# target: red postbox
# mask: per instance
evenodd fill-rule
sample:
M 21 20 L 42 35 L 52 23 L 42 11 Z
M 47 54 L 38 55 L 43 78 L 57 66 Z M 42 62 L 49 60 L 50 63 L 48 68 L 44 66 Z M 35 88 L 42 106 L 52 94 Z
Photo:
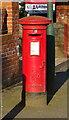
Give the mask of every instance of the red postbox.
M 51 23 L 51 20 L 45 17 L 37 16 L 29 16 L 31 17 L 26 17 L 22 18 L 19 20 L 19 24 L 21 24 L 23 29 L 21 30 L 23 30 L 22 41 L 22 62 L 23 60 L 22 65 L 22 73 L 25 77 L 25 91 L 28 92 L 35 93 L 46 92 L 46 63 L 47 65 L 46 60 L 46 56 L 47 52 L 46 45 L 46 29 L 48 24 Z

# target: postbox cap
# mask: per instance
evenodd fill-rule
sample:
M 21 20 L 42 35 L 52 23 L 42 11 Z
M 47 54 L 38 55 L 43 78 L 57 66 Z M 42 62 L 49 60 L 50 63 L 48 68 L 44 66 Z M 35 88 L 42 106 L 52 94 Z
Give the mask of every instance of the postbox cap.
M 19 20 L 19 24 L 26 25 L 33 24 L 37 25 L 38 24 L 49 24 L 53 21 L 52 20 L 47 18 L 48 17 L 36 16 L 30 16 L 28 17 L 24 17 L 20 19 Z

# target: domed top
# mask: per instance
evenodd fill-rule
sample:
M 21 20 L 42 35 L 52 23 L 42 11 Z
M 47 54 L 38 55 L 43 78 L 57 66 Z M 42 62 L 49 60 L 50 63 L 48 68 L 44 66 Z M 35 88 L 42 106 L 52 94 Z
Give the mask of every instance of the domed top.
M 27 25 L 32 24 L 48 24 L 52 22 L 52 20 L 45 17 L 39 16 L 30 16 L 28 17 L 24 17 L 20 19 L 19 20 L 19 24 L 23 24 L 21 25 L 25 24 L 26 25 L 29 24 Z

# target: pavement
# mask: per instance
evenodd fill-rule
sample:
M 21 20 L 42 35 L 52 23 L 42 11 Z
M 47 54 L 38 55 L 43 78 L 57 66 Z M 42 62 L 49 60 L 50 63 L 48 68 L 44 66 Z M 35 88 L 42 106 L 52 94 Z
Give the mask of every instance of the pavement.
M 9 87 L 5 89 L 3 89 L 2 94 L 2 106 L 1 104 L 2 112 L 1 110 L 2 117 L 3 119 L 7 118 L 11 118 L 9 119 L 12 120 L 15 118 L 67 118 L 67 91 L 68 75 L 69 71 L 67 65 L 67 59 L 61 59 L 61 61 L 58 57 L 55 61 L 55 64 L 57 69 L 54 70 L 56 70 L 55 79 L 56 85 L 56 89 L 55 93 L 50 101 L 48 105 L 47 104 L 47 93 L 45 96 L 44 94 L 38 95 L 30 95 L 27 93 L 22 93 L 22 83 L 21 82 L 13 86 Z M 26 97 L 24 98 L 22 98 L 22 94 Z

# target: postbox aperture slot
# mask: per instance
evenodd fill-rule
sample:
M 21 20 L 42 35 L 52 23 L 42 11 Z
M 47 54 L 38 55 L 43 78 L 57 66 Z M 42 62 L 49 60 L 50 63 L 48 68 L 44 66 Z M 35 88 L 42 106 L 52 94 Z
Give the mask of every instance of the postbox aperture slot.
M 41 36 L 41 34 L 29 34 L 29 36 Z

